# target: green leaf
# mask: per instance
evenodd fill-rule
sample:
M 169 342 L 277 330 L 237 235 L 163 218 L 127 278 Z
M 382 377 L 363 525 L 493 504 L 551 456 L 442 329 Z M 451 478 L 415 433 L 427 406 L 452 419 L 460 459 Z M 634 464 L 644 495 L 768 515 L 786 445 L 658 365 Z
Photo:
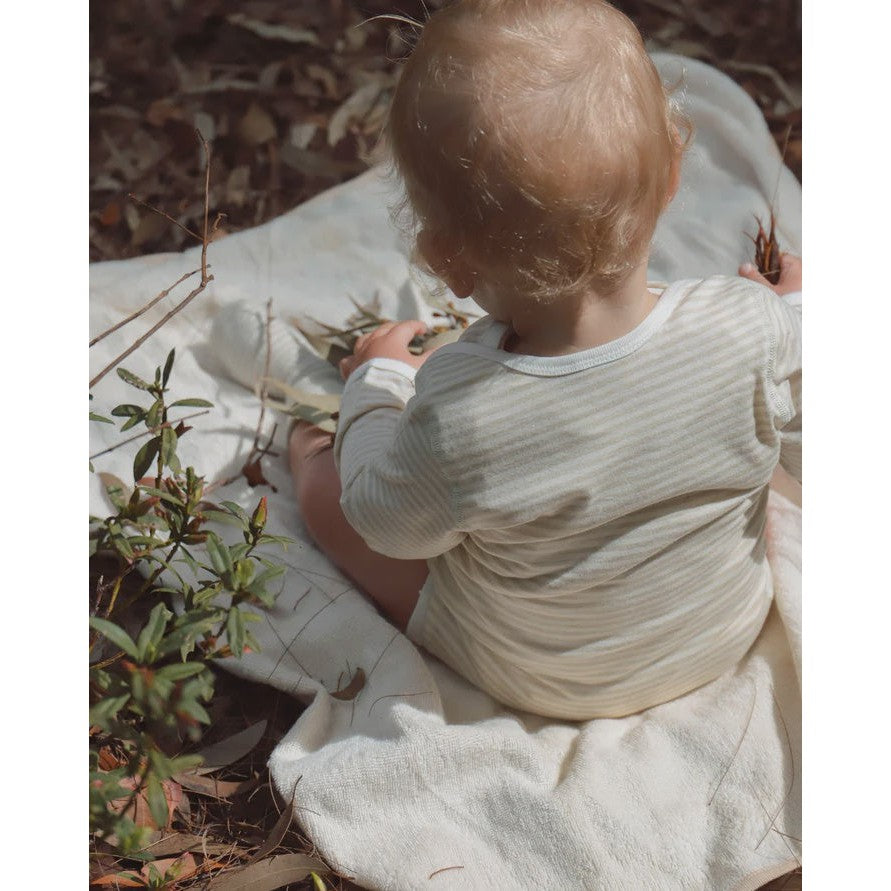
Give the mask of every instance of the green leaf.
M 235 578 L 237 585 L 240 589 L 245 589 L 250 583 L 254 574 L 254 565 L 252 561 L 248 560 L 240 560 L 235 565 Z
M 184 503 L 175 496 L 165 491 L 149 485 L 140 485 L 138 488 L 145 493 L 158 498 L 179 507 L 184 507 Z
M 171 349 L 171 350 L 167 357 L 162 374 L 162 386 L 166 387 L 174 363 L 175 353 L 175 349 Z
M 236 526 L 242 528 L 243 526 L 242 522 L 227 512 L 209 509 L 201 512 L 205 518 L 213 521 Z
M 89 419 L 93 421 L 111 424 L 114 424 L 113 420 L 110 419 L 98 414 L 91 411 L 89 414 Z
M 139 661 L 143 664 L 149 664 L 154 661 L 153 657 L 158 644 L 163 636 L 167 623 L 172 616 L 172 612 L 165 607 L 163 603 L 159 603 L 152 609 L 147 623 L 140 633 L 137 643 L 139 654 Z
M 195 754 L 181 755 L 170 759 L 170 769 L 172 774 L 176 774 L 184 771 L 191 770 L 199 766 L 203 763 L 203 756 Z
M 149 409 L 145 416 L 145 422 L 148 427 L 153 428 L 158 427 L 162 419 L 163 403 L 160 399 L 155 401 Z
M 172 461 L 175 457 L 178 438 L 172 427 L 164 427 L 161 432 L 161 457 L 162 463 L 166 466 L 170 466 Z
M 161 783 L 158 778 L 154 773 L 150 773 L 148 778 L 147 789 L 147 799 L 152 817 L 159 828 L 164 828 L 167 824 L 169 820 L 169 811 L 166 797 Z
M 107 723 L 116 717 L 121 708 L 128 702 L 131 694 L 127 693 L 116 697 L 108 697 L 101 700 L 89 710 L 89 723 L 103 727 L 107 727 Z
M 126 509 L 131 493 L 125 483 L 116 476 L 110 473 L 104 472 L 100 472 L 99 477 L 112 504 L 118 511 L 122 511 Z
M 180 709 L 188 715 L 200 723 L 211 724 L 211 718 L 207 711 L 195 700 L 185 700 L 180 703 Z
M 134 427 L 142 421 L 144 416 L 131 416 L 121 427 L 121 432 L 123 432 Z
M 133 373 L 123 368 L 118 367 L 117 372 L 118 376 L 127 383 L 141 390 L 149 390 L 151 385 Z
M 112 409 L 111 414 L 116 417 L 129 417 L 136 416 L 141 417 L 145 415 L 145 409 L 137 405 L 131 404 L 123 404 L 117 406 Z
M 180 681 L 197 675 L 206 670 L 204 663 L 200 662 L 186 662 L 184 663 L 177 663 L 165 666 L 157 671 L 157 677 L 174 682 Z
M 213 403 L 207 400 L 199 398 L 185 398 L 187 399 L 178 400 L 172 403 L 169 407 L 170 408 L 181 406 L 182 407 L 213 407 Z
M 161 443 L 161 436 L 155 436 L 143 445 L 139 450 L 134 459 L 133 469 L 135 482 L 142 479 L 151 466 L 153 461 L 158 454 Z
M 139 659 L 137 645 L 124 630 L 114 623 L 110 621 L 96 617 L 92 617 L 89 621 L 90 625 L 122 650 L 133 659 Z
M 234 502 L 230 501 L 225 501 L 221 504 L 246 525 L 251 521 L 247 513 L 241 506 Z
M 223 576 L 232 572 L 233 566 L 228 547 L 222 543 L 216 534 L 209 532 L 206 544 L 207 551 L 214 569 L 218 575 Z
M 230 649 L 234 655 L 240 657 L 243 652 L 246 631 L 241 610 L 233 608 L 229 612 L 226 624 L 227 639 Z

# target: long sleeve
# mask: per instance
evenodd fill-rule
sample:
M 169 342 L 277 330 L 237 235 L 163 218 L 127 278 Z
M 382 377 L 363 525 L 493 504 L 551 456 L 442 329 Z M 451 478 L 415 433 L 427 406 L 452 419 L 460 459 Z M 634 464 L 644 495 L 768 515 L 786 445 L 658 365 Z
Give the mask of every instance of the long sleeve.
M 772 368 L 770 372 L 776 396 L 777 412 L 776 423 L 780 440 L 780 465 L 791 475 L 800 482 L 802 478 L 802 323 L 801 292 L 778 297 L 772 294 L 765 297 L 769 325 L 773 342 Z
M 452 500 L 453 493 L 435 456 L 428 423 L 429 411 L 414 395 L 414 368 L 395 360 L 375 359 L 360 367 L 350 376 L 343 395 L 334 450 L 342 487 L 341 506 L 348 521 L 374 551 L 397 558 L 430 558 L 443 553 L 461 542 L 465 535 L 459 531 Z

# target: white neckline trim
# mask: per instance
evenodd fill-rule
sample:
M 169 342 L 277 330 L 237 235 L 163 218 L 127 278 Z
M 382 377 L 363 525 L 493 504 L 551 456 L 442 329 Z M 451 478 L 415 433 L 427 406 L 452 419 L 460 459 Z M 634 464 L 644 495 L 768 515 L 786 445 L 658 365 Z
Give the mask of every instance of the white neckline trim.
M 643 321 L 628 333 L 617 339 L 587 350 L 560 356 L 539 356 L 514 354 L 501 349 L 500 345 L 508 328 L 505 323 L 493 320 L 479 341 L 459 341 L 449 346 L 449 354 L 460 352 L 493 361 L 513 370 L 536 376 L 551 377 L 575 373 L 593 367 L 610 363 L 629 355 L 645 344 L 665 323 L 692 280 L 673 282 L 664 289 L 655 306 Z

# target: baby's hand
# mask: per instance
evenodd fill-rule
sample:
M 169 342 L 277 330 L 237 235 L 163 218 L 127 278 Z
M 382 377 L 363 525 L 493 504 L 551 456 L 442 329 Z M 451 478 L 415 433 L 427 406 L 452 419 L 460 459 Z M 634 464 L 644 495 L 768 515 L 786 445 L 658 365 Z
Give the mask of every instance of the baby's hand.
M 353 355 L 340 360 L 339 367 L 342 377 L 346 380 L 356 368 L 373 358 L 389 358 L 399 360 L 416 368 L 420 367 L 430 354 L 414 355 L 408 349 L 408 345 L 414 337 L 426 333 L 428 329 L 424 322 L 415 320 L 396 323 L 392 322 L 385 323 L 376 329 L 358 338 L 355 344 Z
M 765 285 L 779 295 L 802 291 L 802 261 L 800 257 L 786 253 L 782 253 L 780 259 L 780 275 L 777 285 L 772 285 L 759 273 L 754 265 L 747 263 L 740 266 L 738 272 L 740 276 Z

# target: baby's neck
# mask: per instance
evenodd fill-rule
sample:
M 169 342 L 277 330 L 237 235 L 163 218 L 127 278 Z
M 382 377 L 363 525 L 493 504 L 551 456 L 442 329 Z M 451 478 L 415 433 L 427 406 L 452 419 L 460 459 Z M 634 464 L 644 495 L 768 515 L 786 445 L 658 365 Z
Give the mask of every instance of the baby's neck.
M 597 347 L 626 335 L 640 324 L 649 314 L 656 304 L 658 297 L 646 289 L 646 262 L 642 262 L 617 294 L 607 298 L 592 293 L 578 300 L 525 307 L 513 313 L 508 321 L 511 329 L 503 348 L 513 353 L 546 356 L 565 355 Z

